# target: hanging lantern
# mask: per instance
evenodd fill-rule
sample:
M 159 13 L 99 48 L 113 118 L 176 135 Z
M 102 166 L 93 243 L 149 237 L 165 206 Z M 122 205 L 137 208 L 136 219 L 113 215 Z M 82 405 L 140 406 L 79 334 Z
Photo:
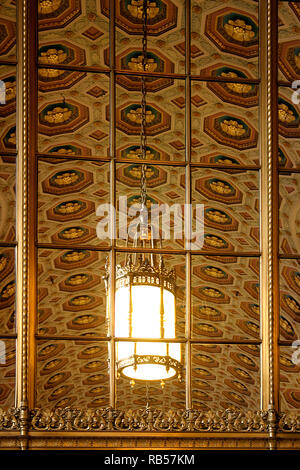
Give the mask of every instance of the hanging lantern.
M 162 258 L 153 254 L 149 255 L 143 254 L 138 257 L 128 255 L 124 265 L 116 267 L 115 306 L 115 336 L 123 340 L 116 343 L 116 360 L 117 376 L 122 376 L 130 379 L 132 385 L 137 381 L 160 381 L 163 387 L 165 380 L 177 377 L 181 380 L 182 367 L 181 360 L 181 344 L 167 340 L 176 339 L 175 326 L 176 322 L 175 281 L 175 274 L 173 270 L 168 271 L 164 265 Z M 147 196 L 146 187 L 146 165 L 144 162 L 141 166 L 141 176 L 140 187 L 141 191 L 140 236 L 135 237 L 135 247 L 140 243 L 144 249 L 149 241 L 152 249 L 154 247 L 154 227 L 148 225 L 146 214 L 147 210 L 146 205 Z M 142 75 L 141 80 L 142 87 L 141 114 L 141 134 L 140 157 L 145 163 L 146 157 L 146 78 Z M 143 0 L 143 71 L 146 72 L 147 58 L 147 0 Z
M 133 337 L 141 341 L 118 341 L 117 346 L 116 357 L 117 373 L 134 381 L 138 380 L 151 381 L 161 381 L 163 386 L 165 380 L 176 377 L 180 380 L 182 367 L 181 360 L 181 348 L 179 343 L 159 341 L 151 341 L 151 339 L 161 340 L 165 338 L 175 339 L 176 306 L 175 301 L 175 275 L 174 270 L 167 271 L 160 256 L 159 262 L 155 262 L 155 255 L 140 255 L 138 260 L 133 261 L 130 254 L 124 266 L 117 266 L 116 275 L 115 316 L 115 333 L 117 337 L 121 337 L 128 340 Z

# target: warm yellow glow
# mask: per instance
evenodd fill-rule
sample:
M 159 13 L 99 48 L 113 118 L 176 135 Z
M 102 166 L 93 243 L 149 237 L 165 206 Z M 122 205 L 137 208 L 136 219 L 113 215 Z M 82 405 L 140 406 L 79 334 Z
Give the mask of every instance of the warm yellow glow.
M 166 289 L 163 290 L 163 322 L 162 324 L 161 305 L 161 291 L 160 286 L 131 285 L 132 293 L 132 309 L 130 309 L 130 286 L 122 287 L 116 290 L 115 309 L 115 333 L 117 337 L 154 339 L 167 338 L 175 338 L 175 298 L 174 294 Z M 168 356 L 180 362 L 181 358 L 181 351 L 180 344 L 173 343 L 147 342 L 123 342 L 119 341 L 117 345 L 117 361 L 123 360 L 132 357 L 134 354 L 138 356 L 159 356 L 162 358 Z M 170 378 L 176 374 L 176 370 L 171 367 L 168 370 L 164 364 L 138 364 L 136 369 L 130 364 L 122 370 L 122 374 L 133 380 L 164 380 Z

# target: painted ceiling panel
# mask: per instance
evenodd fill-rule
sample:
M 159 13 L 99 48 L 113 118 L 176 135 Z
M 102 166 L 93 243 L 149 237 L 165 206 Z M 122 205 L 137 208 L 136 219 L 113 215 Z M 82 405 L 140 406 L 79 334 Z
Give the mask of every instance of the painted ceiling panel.
M 0 56 L 1 60 L 7 60 L 16 61 L 16 5 L 14 1 L 8 0 L 4 0 L 1 2 L 0 19 Z
M 106 74 L 96 74 L 48 69 L 39 69 L 39 94 L 38 98 L 39 108 L 38 113 L 39 126 L 38 147 L 40 152 L 58 153 L 70 155 L 89 155 L 108 156 L 109 150 L 109 118 L 106 114 L 109 100 L 109 80 Z
M 16 148 L 16 66 L 11 66 L 1 65 L 0 68 L 0 140 L 0 151 L 15 152 Z
M 163 248 L 183 249 L 184 245 L 183 206 L 185 202 L 184 188 L 182 185 L 185 175 L 185 169 L 181 167 L 151 165 L 147 165 L 146 171 L 147 189 L 147 203 L 149 223 L 151 219 L 155 227 L 161 234 Z M 118 164 L 116 171 L 116 191 L 118 204 L 120 196 L 127 198 L 127 207 L 133 211 L 135 204 L 139 203 L 140 199 L 140 188 L 141 166 L 136 164 L 128 165 Z M 119 236 L 116 241 L 118 246 L 125 246 L 127 240 L 120 238 L 121 230 L 126 228 L 123 221 L 120 216 L 120 209 L 123 215 L 123 209 L 119 208 L 117 215 L 117 225 Z M 134 223 L 134 219 L 138 217 L 138 213 L 132 217 L 128 216 L 127 227 Z M 177 222 L 181 225 L 182 233 L 177 232 Z M 168 224 L 168 217 L 168 213 L 170 217 L 170 224 Z
M 279 45 L 278 50 L 278 76 L 279 80 L 290 81 L 296 80 L 300 78 L 300 7 L 299 2 L 292 2 L 278 1 L 278 14 L 279 18 L 278 25 L 278 41 Z
M 205 76 L 237 76 L 251 78 L 256 78 L 258 75 L 258 39 L 259 35 L 258 14 L 258 2 L 246 0 L 235 1 L 209 0 L 192 0 L 191 5 L 192 10 L 191 19 L 191 26 L 192 30 L 191 35 L 191 70 L 192 74 Z M 216 64 L 227 69 L 217 72 L 215 68 Z M 230 73 L 235 75 L 225 75 Z
M 193 204 L 204 204 L 204 241 L 203 248 L 223 253 L 227 251 L 257 251 L 259 244 L 259 178 L 257 172 L 223 172 L 212 169 L 193 169 L 192 174 L 192 194 Z M 194 229 L 197 224 L 194 217 Z M 201 243 L 199 243 L 199 249 L 201 249 Z
M 100 343 L 96 343 L 91 341 L 81 342 L 71 341 L 67 342 L 59 341 L 39 341 L 37 351 L 37 406 L 42 408 L 65 407 L 69 406 L 87 408 L 99 408 L 109 406 L 109 393 L 108 356 L 108 346 L 106 342 Z
M 109 17 L 103 11 L 103 6 L 100 1 L 92 0 L 55 0 L 51 1 L 39 1 L 39 57 L 40 63 L 56 65 L 73 64 L 73 58 L 72 50 L 77 48 L 80 52 L 80 65 L 84 65 L 105 67 L 104 52 L 107 47 L 109 34 Z
M 55 244 L 64 243 L 75 245 L 87 244 L 101 246 L 111 245 L 109 238 L 104 239 L 97 236 L 97 224 L 101 219 L 95 215 L 98 205 L 109 203 L 109 165 L 101 163 L 84 161 L 77 161 L 60 163 L 59 160 L 55 165 L 56 159 L 47 161 L 40 161 L 39 168 L 39 182 L 38 215 L 39 225 L 38 230 L 40 242 L 51 242 Z
M 299 376 L 300 368 L 299 363 L 296 364 L 294 363 L 293 354 L 296 353 L 295 361 L 299 359 L 299 353 L 297 353 L 297 347 L 293 348 L 290 346 L 280 346 L 280 397 L 281 411 L 292 411 L 297 412 L 300 407 L 299 384 Z
M 299 253 L 300 247 L 300 237 L 299 233 L 300 215 L 299 193 L 300 189 L 300 175 L 291 173 L 293 174 L 280 176 L 279 180 L 280 196 L 279 200 L 280 204 L 279 223 L 279 244 L 280 252 L 284 254 L 294 254 Z
M 108 253 L 83 250 L 54 250 L 40 249 L 38 261 L 38 287 L 39 297 L 38 320 L 38 335 L 67 336 L 106 336 L 108 327 L 106 315 L 106 292 L 102 276 L 106 274 L 105 266 Z
M 15 262 L 14 249 L 10 248 L 1 248 L 0 251 L 0 334 L 10 334 L 15 332 Z
M 16 353 L 15 340 L 11 339 L 6 339 L 4 338 L 0 340 L 0 406 L 5 408 L 9 408 L 15 406 L 15 398 L 14 394 L 15 384 L 15 369 Z
M 293 341 L 298 339 L 300 335 L 300 267 L 299 260 L 291 260 L 280 260 L 280 336 L 282 340 L 288 340 Z
M 199 340 L 212 339 L 217 341 L 218 338 L 227 340 L 232 339 L 237 340 L 242 339 L 259 340 L 260 336 L 259 279 L 259 259 L 206 256 L 192 256 L 192 337 Z
M 260 375 L 259 371 L 260 357 L 260 350 L 258 346 L 242 345 L 217 345 L 219 344 L 207 345 L 192 345 L 192 391 L 193 407 L 205 411 L 226 409 L 229 407 L 235 407 L 238 409 L 256 409 L 260 394 Z
M 164 79 L 150 80 L 146 80 L 146 126 L 147 144 L 148 148 L 147 156 L 151 159 L 185 161 L 185 85 L 183 80 Z M 140 145 L 141 119 L 141 80 L 130 76 L 125 76 L 121 75 L 117 81 L 119 84 L 116 89 L 116 125 L 117 129 L 116 136 L 117 155 L 120 156 L 136 158 L 135 155 Z
M 192 159 L 197 162 L 249 165 L 259 165 L 258 116 L 258 89 L 256 85 L 250 85 L 234 83 L 206 82 L 194 82 L 192 84 Z

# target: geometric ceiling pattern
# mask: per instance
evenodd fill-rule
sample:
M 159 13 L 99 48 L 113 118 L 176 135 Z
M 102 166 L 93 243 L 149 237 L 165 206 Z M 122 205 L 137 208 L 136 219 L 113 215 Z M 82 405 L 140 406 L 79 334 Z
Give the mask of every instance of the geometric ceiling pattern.
M 2 338 L 0 345 L 0 379 L 1 377 L 0 386 L 0 404 L 1 408 L 9 408 L 15 406 L 15 397 L 14 395 L 16 370 L 15 369 L 16 353 L 15 340 L 13 339 Z
M 279 179 L 280 205 L 279 231 L 280 235 L 279 243 L 280 251 L 286 255 L 299 253 L 300 247 L 300 238 L 299 234 L 300 214 L 299 196 L 300 184 L 300 176 L 294 172 L 289 175 L 281 175 Z
M 280 167 L 289 168 L 299 168 L 300 164 L 300 147 L 299 143 L 300 131 L 300 105 L 293 102 L 293 94 L 295 90 L 289 87 L 279 87 L 278 92 L 278 110 L 279 138 L 278 136 L 279 144 L 279 163 Z M 297 100 L 299 97 L 297 94 L 296 96 Z
M 192 336 L 197 339 L 208 339 L 237 340 L 242 339 L 259 340 L 260 334 L 259 283 L 259 258 L 249 258 L 192 256 Z
M 89 1 L 67 0 L 62 2 L 39 2 L 38 91 L 38 152 L 52 156 L 39 159 L 38 192 L 38 242 L 50 245 L 38 250 L 38 329 L 36 403 L 39 407 L 105 407 L 109 405 L 109 381 L 106 304 L 106 295 L 103 278 L 107 253 L 96 248 L 109 248 L 109 242 L 97 238 L 97 205 L 109 202 L 111 177 L 109 164 L 93 162 L 89 158 L 110 156 L 110 78 L 108 73 L 110 65 L 109 30 L 109 0 Z M 213 255 L 192 256 L 191 277 L 192 314 L 191 337 L 202 344 L 192 345 L 191 369 L 193 407 L 204 411 L 229 408 L 256 409 L 260 393 L 260 346 L 256 344 L 220 344 L 224 341 L 260 341 L 259 258 L 228 256 L 228 252 L 259 252 L 259 172 L 242 170 L 244 165 L 259 165 L 259 93 L 257 84 L 237 83 L 235 79 L 258 79 L 258 2 L 253 0 L 234 2 L 191 0 L 191 74 L 216 81 L 191 81 L 191 156 L 193 163 L 240 165 L 241 170 L 193 169 L 191 177 L 192 203 L 204 204 L 204 249 Z M 186 151 L 186 93 L 184 77 L 172 76 L 186 72 L 185 1 L 162 0 L 150 3 L 146 68 L 150 72 L 165 72 L 167 77 L 152 76 L 146 80 L 147 98 L 146 107 L 147 159 L 160 161 L 160 165 L 146 165 L 148 194 L 147 204 L 185 204 L 185 168 L 163 163 L 184 162 Z M 115 154 L 118 159 L 131 158 L 139 162 L 141 115 L 141 79 L 133 74 L 142 71 L 142 31 L 141 13 L 136 1 L 116 2 L 116 70 L 116 105 Z M 171 379 L 162 391 L 160 385 L 137 385 L 133 388 L 121 377 L 117 382 L 117 407 L 137 407 L 149 404 L 163 408 L 185 408 L 185 378 L 180 382 Z M 290 81 L 300 78 L 299 9 L 296 2 L 279 2 L 279 80 Z M 291 341 L 299 337 L 300 307 L 300 268 L 297 260 L 281 260 L 280 265 L 280 339 Z M 278 108 L 279 126 L 279 167 L 299 167 L 300 108 L 292 102 L 291 88 L 280 87 Z M 297 228 L 300 221 L 297 198 L 299 191 L 297 174 L 281 176 L 280 250 L 285 254 L 299 254 L 300 244 Z M 8 156 L 2 156 L 0 164 L 0 243 L 15 241 L 15 162 Z M 4 153 L 16 151 L 15 93 L 16 89 L 16 66 L 1 65 L 0 72 L 6 91 L 5 103 L 0 105 L 0 151 Z M 12 248 L 0 248 L 0 333 L 14 333 L 14 252 Z M 283 347 L 280 360 L 282 409 L 300 408 L 299 367 L 292 364 L 290 348 Z M 167 254 L 164 262 L 175 269 L 177 281 L 177 336 L 184 339 L 186 322 L 186 267 L 184 255 Z M 128 207 L 139 200 L 140 165 L 119 162 L 116 166 L 116 197 L 126 195 Z M 0 17 L 0 47 L 2 59 L 15 60 L 15 23 L 13 2 L 4 0 Z M 1 356 L 0 405 L 12 406 L 15 369 L 14 340 L 5 340 L 5 359 Z M 184 248 L 181 240 L 166 240 L 162 246 L 170 250 Z M 86 71 L 86 66 L 103 68 L 103 74 Z M 124 254 L 117 253 L 117 262 L 124 261 Z M 118 248 L 126 243 L 118 240 Z M 221 82 L 222 77 L 233 81 Z
M 107 336 L 106 301 L 106 293 L 103 278 L 105 271 L 106 258 L 109 253 L 84 250 L 73 250 L 70 246 L 70 250 L 39 250 L 38 257 L 38 290 L 39 298 L 38 321 L 38 335 L 67 336 Z
M 292 359 L 292 355 L 295 350 L 290 347 L 292 346 L 280 346 L 280 396 L 281 412 L 290 411 L 299 412 L 300 405 L 299 384 L 300 384 L 299 379 L 300 366 L 293 363 Z
M 300 329 L 300 269 L 299 260 L 290 260 L 280 260 L 280 336 L 282 340 L 288 340 L 293 341 L 299 339 Z
M 0 113 L 0 151 L 15 152 L 16 144 L 16 66 L 0 65 L 0 79 L 4 83 L 1 88 Z
M 5 161 L 4 156 L 0 161 L 0 242 L 12 242 L 16 239 L 15 232 L 15 203 L 16 199 L 15 188 L 15 173 L 16 167 L 15 162 Z M 13 159 L 16 157 L 12 157 Z
M 257 132 L 258 126 L 258 90 L 256 85 L 249 85 L 234 83 L 192 82 L 192 157 L 194 162 L 229 163 L 240 165 L 259 165 L 258 136 Z
M 109 81 L 106 75 L 67 71 L 50 80 L 46 77 L 39 77 L 39 95 L 38 99 L 39 107 L 39 136 L 38 143 L 40 152 L 66 154 L 70 156 L 79 155 L 94 155 L 107 156 L 109 151 L 109 123 L 105 117 L 106 107 L 109 101 Z M 60 88 L 59 83 L 64 83 Z
M 1 2 L 0 23 L 0 60 L 16 61 L 16 3 L 10 0 L 4 0 Z
M 104 15 L 100 1 L 95 2 L 82 2 L 78 0 L 71 0 L 62 2 L 39 2 L 39 57 L 49 57 L 49 64 L 69 65 L 73 64 L 72 47 L 81 51 L 80 65 L 96 66 L 105 67 L 103 51 L 108 43 L 109 29 L 109 19 Z M 53 52 L 58 56 L 54 58 L 50 56 Z M 71 47 L 65 44 L 66 39 L 71 45 Z M 60 55 L 60 51 L 65 53 Z
M 107 336 L 106 295 L 103 278 L 107 252 L 88 248 L 109 248 L 109 239 L 100 240 L 96 233 L 98 205 L 110 202 L 110 164 L 93 162 L 89 158 L 110 156 L 110 91 L 108 74 L 87 72 L 84 66 L 110 67 L 110 51 L 108 43 L 109 1 L 101 0 L 96 4 L 69 0 L 57 8 L 55 3 L 40 6 L 39 57 L 38 140 L 39 152 L 45 155 L 39 159 L 38 196 L 38 242 L 48 245 L 38 250 L 38 295 L 37 407 L 103 407 L 109 405 L 109 389 Z M 236 407 L 247 409 L 255 406 L 259 396 L 259 345 L 205 345 L 206 340 L 260 341 L 259 288 L 259 258 L 226 256 L 228 252 L 259 252 L 259 176 L 257 171 L 200 169 L 192 170 L 192 203 L 204 204 L 204 249 L 222 256 L 192 256 L 192 338 L 204 344 L 192 346 L 192 398 L 194 407 L 203 410 Z M 192 1 L 192 73 L 210 77 L 230 77 L 232 82 L 191 82 L 191 157 L 193 162 L 258 166 L 259 162 L 258 123 L 258 85 L 235 83 L 234 78 L 257 78 L 258 33 L 257 4 L 244 0 L 238 9 L 218 2 L 213 7 L 206 1 Z M 163 0 L 149 5 L 149 16 L 146 71 L 168 73 L 167 77 L 152 76 L 146 79 L 146 159 L 161 162 L 146 166 L 147 206 L 154 204 L 182 207 L 186 196 L 185 168 L 170 163 L 186 161 L 186 99 L 185 80 L 171 75 L 185 73 L 185 3 L 178 0 Z M 141 79 L 134 74 L 142 70 L 142 27 L 140 11 L 135 2 L 116 2 L 116 69 L 123 72 L 116 75 L 115 102 L 115 154 L 119 160 L 131 158 L 133 163 L 116 163 L 116 199 L 125 195 L 128 208 L 140 200 L 140 179 Z M 148 386 L 137 383 L 132 390 L 128 381 L 121 377 L 116 384 L 117 407 L 135 407 L 149 404 L 163 408 L 185 408 L 185 373 L 182 382 L 170 379 L 163 390 L 155 383 Z M 183 249 L 183 240 L 163 239 L 163 247 L 171 251 L 164 259 L 166 264 L 176 272 L 176 336 L 184 340 L 186 332 L 186 256 L 171 253 L 173 249 Z M 158 219 L 162 236 L 168 236 L 161 213 Z M 201 29 L 193 27 L 200 10 L 206 11 L 201 17 Z M 124 262 L 125 253 L 117 253 L 116 263 Z M 117 207 L 116 220 L 118 225 L 122 208 Z M 117 239 L 117 247 L 125 247 L 125 240 Z M 197 214 L 193 212 L 193 224 L 195 228 Z M 171 213 L 171 226 L 173 231 L 174 217 Z
M 0 334 L 11 334 L 15 332 L 15 263 L 14 250 L 11 248 L 1 248 L 0 251 Z
M 185 86 L 183 80 L 171 80 L 163 90 L 151 86 L 147 93 L 146 116 L 146 125 L 148 153 L 149 157 L 152 152 L 157 156 L 153 159 L 166 160 L 184 161 L 185 157 Z M 139 150 L 140 140 L 141 112 L 141 80 L 137 81 L 137 90 L 126 90 L 127 84 L 118 85 L 116 89 L 116 98 L 117 102 L 116 113 L 116 136 L 117 156 L 131 157 Z M 146 86 L 150 86 L 147 81 Z
M 279 134 L 278 138 L 279 148 L 279 166 L 286 168 L 299 168 L 300 160 L 300 148 L 299 144 L 300 130 L 300 106 L 293 101 L 293 90 L 290 83 L 300 78 L 300 58 L 299 35 L 300 10 L 298 2 L 285 2 L 281 1 L 278 5 L 279 20 L 278 25 L 278 79 L 289 86 L 278 88 L 278 112 Z M 279 221 L 279 248 L 281 253 L 286 256 L 293 255 L 299 255 L 300 248 L 299 227 L 300 220 L 299 199 L 299 176 L 296 172 L 279 176 L 279 202 L 280 206 Z M 300 303 L 299 274 L 300 268 L 298 259 L 281 259 L 279 263 L 280 283 L 280 340 L 292 342 L 299 339 L 300 327 Z M 293 362 L 293 353 L 298 353 L 290 346 L 280 346 L 280 402 L 282 411 L 299 411 L 300 405 L 299 382 L 299 365 Z M 298 93 L 295 100 L 299 98 Z
M 149 71 L 155 71 L 181 73 L 185 73 L 185 1 L 173 0 L 163 0 L 159 2 L 152 2 L 149 8 L 148 32 L 147 45 L 147 64 Z M 141 17 L 141 12 L 136 6 L 136 2 L 131 1 L 127 2 L 116 2 L 116 22 L 117 30 L 116 53 L 116 62 L 117 68 L 126 71 L 134 70 L 139 71 L 141 64 L 142 44 L 141 40 L 143 32 Z M 108 11 L 109 0 L 101 0 L 101 4 L 105 8 L 104 11 Z M 108 56 L 108 49 L 104 53 Z
M 299 5 L 295 2 L 288 2 L 280 1 L 278 4 L 278 14 L 279 18 L 278 27 L 278 41 L 279 45 L 278 50 L 278 79 L 282 81 L 292 81 L 300 78 L 300 62 L 299 46 L 300 32 L 299 28 L 300 14 Z
M 108 348 L 107 343 L 87 341 L 82 342 L 74 341 L 49 341 L 45 340 L 38 342 L 37 353 L 37 382 L 36 386 L 37 394 L 37 406 L 42 408 L 63 407 L 69 406 L 87 408 L 93 408 L 108 407 L 109 401 Z
M 193 408 L 205 411 L 220 409 L 226 409 L 230 407 L 237 409 L 255 409 L 259 400 L 260 388 L 260 353 L 259 346 L 243 345 L 230 345 L 205 344 L 201 345 L 192 345 L 193 360 L 192 365 L 192 392 Z
M 225 76 L 231 72 L 236 76 L 251 78 L 258 78 L 258 3 L 254 1 L 241 0 L 238 4 L 234 1 L 225 3 L 221 0 L 213 2 L 206 0 L 192 0 L 191 5 L 191 9 L 192 13 L 191 18 L 191 70 L 192 74 L 204 76 Z M 214 68 L 217 63 L 219 67 L 219 72 Z
M 147 185 L 147 206 L 151 211 L 151 204 L 157 204 L 161 206 L 165 204 L 170 208 L 170 237 L 164 221 L 167 213 L 167 209 L 163 210 L 159 213 L 152 209 L 151 215 L 155 227 L 160 230 L 163 247 L 182 249 L 183 245 L 182 237 L 175 238 L 175 229 L 173 205 L 181 210 L 185 201 L 184 187 L 181 186 L 181 181 L 184 180 L 185 170 L 181 167 L 176 167 L 159 165 L 147 165 L 146 175 Z M 121 197 L 127 197 L 127 207 L 130 208 L 134 204 L 138 203 L 140 199 L 140 184 L 141 170 L 140 165 L 118 164 L 116 168 L 116 191 L 117 201 Z M 124 210 L 120 206 L 116 216 L 118 229 L 124 228 L 120 215 Z M 118 246 L 125 246 L 126 240 L 119 238 L 116 241 Z M 133 217 L 128 216 L 127 226 L 132 223 Z
M 230 251 L 257 251 L 259 244 L 259 184 L 257 172 L 240 172 L 228 173 L 206 168 L 205 173 L 200 169 L 193 169 L 192 174 L 192 197 L 195 204 L 204 204 L 204 249 L 223 252 Z
M 39 223 L 38 232 L 40 242 L 56 244 L 66 243 L 70 245 L 85 244 L 100 246 L 110 244 L 109 238 L 105 240 L 97 238 L 96 228 L 99 218 L 95 216 L 98 205 L 109 202 L 109 171 L 108 164 L 75 160 L 71 163 L 67 161 L 63 163 L 52 159 L 48 161 L 39 161 L 39 192 L 38 203 Z
M 300 110 L 299 105 L 292 102 L 292 96 L 295 90 L 291 88 L 291 82 L 300 78 L 300 63 L 299 30 L 300 14 L 299 7 L 296 2 L 279 2 L 278 46 L 278 79 L 289 84 L 289 87 L 279 87 L 278 93 L 279 95 L 278 111 L 279 125 L 279 158 L 280 166 L 288 168 L 300 168 L 299 122 Z M 300 96 L 296 94 L 296 100 Z

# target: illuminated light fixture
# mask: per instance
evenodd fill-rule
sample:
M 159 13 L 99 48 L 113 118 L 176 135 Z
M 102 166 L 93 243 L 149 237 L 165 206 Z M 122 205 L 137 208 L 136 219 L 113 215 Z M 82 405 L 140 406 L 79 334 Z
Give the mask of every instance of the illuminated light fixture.
M 130 380 L 132 386 L 138 381 L 160 381 L 163 388 L 166 380 L 177 377 L 180 382 L 182 375 L 181 350 L 181 344 L 176 342 L 176 285 L 175 272 L 166 268 L 161 255 L 143 253 L 139 255 L 127 255 L 123 266 L 118 265 L 116 269 L 115 304 L 115 336 L 120 339 L 116 342 L 116 364 L 117 378 L 122 376 Z M 146 174 L 147 166 L 144 162 L 141 166 L 141 202 L 139 226 L 140 234 L 136 233 L 134 237 L 134 247 L 141 248 L 155 248 L 154 242 L 158 237 L 154 234 L 155 227 L 148 224 L 146 203 L 147 199 L 146 184 Z M 146 78 L 142 74 L 141 133 L 140 158 L 146 161 Z M 143 71 L 146 72 L 147 62 L 147 0 L 143 0 Z
M 135 253 L 134 258 L 129 254 L 123 267 L 118 265 L 116 269 L 115 318 L 115 332 L 116 336 L 127 340 L 117 342 L 116 360 L 117 374 L 131 379 L 131 384 L 134 385 L 135 381 L 160 381 L 163 387 L 166 380 L 176 377 L 181 380 L 182 367 L 181 360 L 181 345 L 175 342 L 161 341 L 166 338 L 175 340 L 176 336 L 175 326 L 176 322 L 176 301 L 175 297 L 176 283 L 174 270 L 169 270 L 165 267 L 161 256 L 142 254 L 138 256 Z M 133 337 L 140 340 L 134 341 L 126 341 Z M 150 341 L 155 339 L 160 341 Z

